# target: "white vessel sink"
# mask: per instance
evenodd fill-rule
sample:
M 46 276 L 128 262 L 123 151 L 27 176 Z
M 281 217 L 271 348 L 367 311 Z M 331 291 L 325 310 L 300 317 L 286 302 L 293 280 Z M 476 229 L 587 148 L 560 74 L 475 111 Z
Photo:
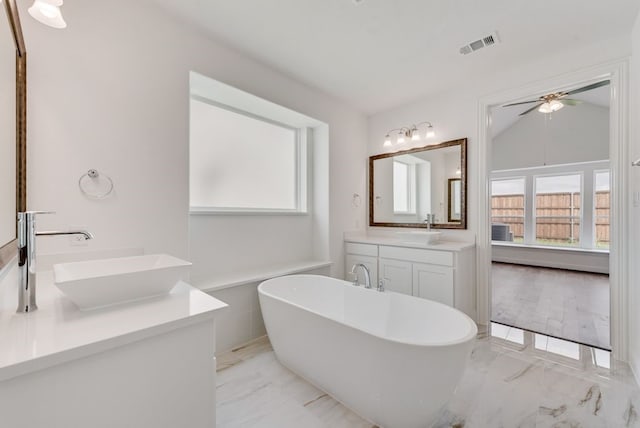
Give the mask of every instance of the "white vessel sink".
M 401 231 L 396 233 L 400 235 L 409 243 L 432 244 L 436 243 L 439 239 L 442 232 L 438 231 Z
M 81 310 L 85 310 L 167 294 L 189 271 L 191 263 L 165 254 L 158 254 L 96 260 L 80 262 L 58 264 L 54 265 L 54 283 L 62 293 L 77 305 Z

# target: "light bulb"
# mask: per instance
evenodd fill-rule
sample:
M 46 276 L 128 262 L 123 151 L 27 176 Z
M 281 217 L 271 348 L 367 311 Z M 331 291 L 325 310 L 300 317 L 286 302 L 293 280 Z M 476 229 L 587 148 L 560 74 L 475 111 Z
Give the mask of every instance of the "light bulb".
M 35 19 L 44 24 L 51 27 L 61 29 L 66 27 L 67 25 L 63 18 L 59 7 L 63 4 L 63 0 L 35 0 L 32 6 L 28 10 L 29 14 Z
M 403 144 L 405 143 L 405 139 L 404 134 L 402 131 L 398 133 L 397 142 L 397 144 Z
M 55 6 L 50 5 L 46 3 L 40 3 L 40 11 L 42 15 L 49 19 L 51 19 L 55 17 L 60 13 L 59 9 Z
M 418 131 L 417 127 L 414 125 L 408 133 L 411 137 L 411 140 L 414 141 L 418 141 L 421 139 Z
M 461 175 L 461 169 L 462 168 L 458 167 L 455 172 L 457 176 L 458 175 Z
M 551 113 L 551 111 L 550 104 L 546 102 L 542 104 L 541 104 L 539 108 L 538 109 L 539 112 L 544 113 Z
M 427 129 L 426 136 L 426 138 L 431 138 L 435 137 L 435 132 L 432 125 L 429 125 Z
M 385 136 L 385 140 L 383 145 L 384 147 L 388 147 L 392 146 L 392 142 L 390 137 L 388 134 Z
M 552 111 L 553 112 L 557 111 L 564 107 L 564 104 L 561 102 L 557 100 L 552 100 L 550 103 L 550 107 Z
M 551 100 L 551 101 L 543 103 L 538 109 L 539 112 L 544 113 L 551 113 L 559 110 L 564 107 L 564 104 L 557 100 Z

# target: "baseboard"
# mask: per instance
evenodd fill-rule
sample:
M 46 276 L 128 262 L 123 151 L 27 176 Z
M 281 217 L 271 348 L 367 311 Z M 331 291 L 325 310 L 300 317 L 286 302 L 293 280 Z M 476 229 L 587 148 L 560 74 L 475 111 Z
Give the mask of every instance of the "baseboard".
M 635 379 L 636 383 L 636 384 L 640 385 L 640 358 L 639 358 L 632 354 L 629 359 L 629 366 Z

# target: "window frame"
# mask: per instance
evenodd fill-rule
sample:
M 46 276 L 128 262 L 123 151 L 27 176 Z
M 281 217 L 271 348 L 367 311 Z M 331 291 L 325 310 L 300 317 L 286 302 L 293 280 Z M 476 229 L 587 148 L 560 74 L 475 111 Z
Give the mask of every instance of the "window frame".
M 598 247 L 597 234 L 597 220 L 600 216 L 597 216 L 597 174 L 607 173 L 609 176 L 608 190 L 609 192 L 609 214 L 608 218 L 609 222 L 609 237 L 611 237 L 611 169 L 594 169 L 592 174 L 593 186 L 593 203 L 592 226 L 593 233 L 592 236 L 592 244 L 593 248 L 605 250 L 609 249 L 611 245 L 609 240 L 609 245 L 605 248 Z
M 584 183 L 585 170 L 573 171 L 553 173 L 537 174 L 533 174 L 533 201 L 532 218 L 534 234 L 532 237 L 533 244 L 537 246 L 545 246 L 555 248 L 583 248 L 582 243 L 584 235 L 584 204 L 585 188 Z M 538 178 L 561 177 L 564 176 L 578 176 L 580 181 L 580 211 L 579 216 L 538 216 L 537 212 L 538 208 L 537 202 L 538 190 Z M 580 223 L 578 245 L 559 245 L 539 243 L 537 234 L 538 218 L 551 219 L 567 219 L 569 220 L 577 218 Z M 573 227 L 572 222 L 569 226 Z
M 526 175 L 520 175 L 516 174 L 510 175 L 502 176 L 498 178 L 491 178 L 490 183 L 490 195 L 493 199 L 493 181 L 509 181 L 522 180 L 523 186 L 523 213 L 521 217 L 523 226 L 523 235 L 522 239 L 524 243 L 525 242 L 527 226 L 527 221 L 528 207 L 530 206 L 527 195 L 527 179 Z M 494 218 L 518 218 L 521 216 L 493 216 L 492 213 L 489 217 L 490 221 Z
M 400 211 L 396 210 L 395 199 L 393 205 L 394 215 L 401 215 L 413 216 L 417 214 L 416 199 L 416 169 L 415 164 L 393 159 L 394 177 L 395 179 L 395 164 L 398 163 L 406 166 L 407 170 L 406 176 L 407 210 Z M 395 196 L 395 182 L 393 183 L 394 191 Z
M 311 163 L 309 146 L 312 139 L 313 129 L 309 127 L 298 127 L 256 114 L 194 94 L 190 94 L 190 101 L 197 101 L 244 116 L 249 118 L 294 131 L 294 198 L 295 208 L 289 209 L 285 208 L 247 207 L 226 207 L 192 206 L 189 195 L 189 214 L 194 215 L 296 215 L 304 216 L 309 215 L 310 209 L 309 204 L 311 188 L 310 170 Z
M 596 172 L 611 172 L 609 160 L 600 160 L 575 163 L 492 171 L 490 178 L 491 183 L 495 181 L 520 178 L 525 177 L 525 207 L 524 236 L 523 243 L 516 243 L 496 241 L 492 241 L 492 245 L 506 245 L 580 251 L 587 251 L 608 253 L 609 249 L 596 247 L 595 214 L 595 176 Z M 578 246 L 547 245 L 536 242 L 536 201 L 535 178 L 545 176 L 577 175 L 581 175 L 580 238 Z M 489 219 L 494 217 L 490 214 Z M 591 181 L 587 178 L 591 176 Z M 614 190 L 610 188 L 610 193 Z

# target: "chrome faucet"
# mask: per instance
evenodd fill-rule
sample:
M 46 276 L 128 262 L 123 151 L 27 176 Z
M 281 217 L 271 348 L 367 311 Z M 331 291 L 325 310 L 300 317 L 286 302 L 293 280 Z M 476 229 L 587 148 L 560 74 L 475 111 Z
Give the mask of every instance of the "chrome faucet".
M 431 230 L 431 226 L 432 224 L 435 220 L 435 214 L 427 213 L 426 216 L 426 220 L 425 218 L 424 223 L 426 223 L 427 229 L 427 230 Z
M 354 264 L 351 270 L 351 274 L 356 274 L 357 268 L 360 267 L 364 270 L 365 280 L 365 288 L 372 288 L 371 284 L 371 280 L 370 273 L 368 269 L 365 265 L 361 263 L 356 263 L 358 264 Z M 353 285 L 358 285 L 357 280 L 357 278 Z
M 50 214 L 53 212 L 34 211 L 18 212 L 18 254 L 19 280 L 18 313 L 32 312 L 37 310 L 36 297 L 36 252 L 35 250 L 36 236 L 45 236 L 72 235 L 79 234 L 84 236 L 86 240 L 94 238 L 92 234 L 86 231 L 53 231 L 35 232 L 35 218 L 37 214 Z

